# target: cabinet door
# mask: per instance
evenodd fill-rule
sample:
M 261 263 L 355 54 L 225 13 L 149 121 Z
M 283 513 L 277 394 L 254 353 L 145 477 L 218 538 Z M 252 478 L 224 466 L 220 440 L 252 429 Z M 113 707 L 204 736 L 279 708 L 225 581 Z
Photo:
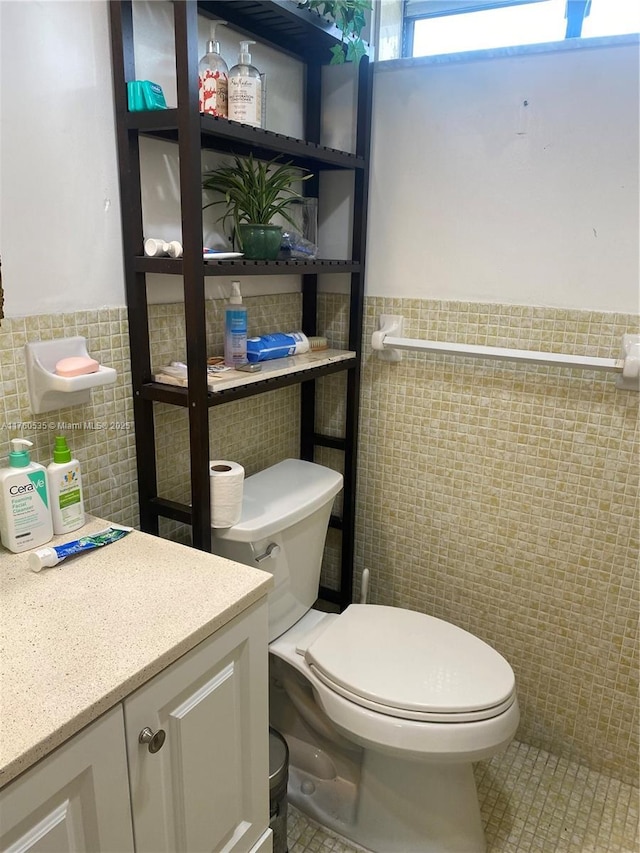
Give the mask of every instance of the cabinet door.
M 273 853 L 273 833 L 271 829 L 268 829 L 249 852 L 250 853 Z
M 124 702 L 136 853 L 219 853 L 249 851 L 269 825 L 267 662 L 267 630 L 266 599 L 228 624 L 134 693 Z M 167 739 L 157 752 L 151 753 L 147 744 L 139 743 L 140 732 L 147 727 L 154 732 L 163 729 Z
M 91 851 L 95 853 L 128 853 L 133 850 L 133 845 L 122 706 L 117 706 L 59 748 L 0 792 L 0 849 L 5 853 L 65 853 L 69 851 Z

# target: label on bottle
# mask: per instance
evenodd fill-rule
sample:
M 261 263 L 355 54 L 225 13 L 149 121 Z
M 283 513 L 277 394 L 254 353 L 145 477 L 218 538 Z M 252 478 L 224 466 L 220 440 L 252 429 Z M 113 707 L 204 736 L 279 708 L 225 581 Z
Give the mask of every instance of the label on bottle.
M 226 118 L 228 113 L 227 94 L 227 76 L 218 70 L 206 69 L 199 74 L 199 111 L 206 114 Z
M 228 119 L 240 122 L 256 127 L 262 127 L 262 80 L 258 77 L 235 76 L 228 79 Z
M 42 469 L 7 478 L 0 486 L 0 532 L 3 544 L 15 553 L 43 544 L 51 538 L 52 530 L 49 508 L 46 473 Z
M 243 309 L 234 310 L 232 309 L 227 309 L 225 315 L 224 364 L 229 367 L 247 363 L 247 311 Z
M 26 474 L 28 482 L 24 484 L 11 484 L 8 490 L 11 513 L 18 536 L 33 528 L 37 528 L 41 526 L 40 520 L 42 513 L 41 503 L 48 507 L 46 480 L 45 475 L 40 472 Z
M 67 530 L 70 525 L 83 521 L 84 511 L 82 498 L 80 472 L 79 467 L 74 467 L 59 475 L 53 474 L 54 477 L 59 476 L 57 500 L 62 523 Z

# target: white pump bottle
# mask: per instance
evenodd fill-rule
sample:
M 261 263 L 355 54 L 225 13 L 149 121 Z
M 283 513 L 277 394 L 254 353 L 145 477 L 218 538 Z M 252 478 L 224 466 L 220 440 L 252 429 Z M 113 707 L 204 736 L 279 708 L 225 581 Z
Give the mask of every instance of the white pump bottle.
M 29 452 L 32 442 L 24 439 L 12 439 L 9 457 L 9 467 L 0 469 L 0 537 L 3 545 L 9 550 L 15 553 L 38 547 L 51 539 L 53 534 L 46 469 L 41 465 L 30 460 Z
M 262 127 L 263 119 L 263 113 L 262 104 L 263 96 L 261 75 L 257 68 L 251 64 L 252 58 L 248 47 L 256 42 L 244 40 L 240 42 L 239 62 L 230 69 L 228 81 L 228 118 L 255 127 Z
M 220 54 L 220 46 L 216 38 L 216 26 L 221 26 L 227 24 L 223 20 L 211 23 L 210 38 L 207 44 L 207 52 L 201 59 L 199 63 L 199 111 L 204 114 L 226 118 L 228 113 L 228 68 L 227 64 Z

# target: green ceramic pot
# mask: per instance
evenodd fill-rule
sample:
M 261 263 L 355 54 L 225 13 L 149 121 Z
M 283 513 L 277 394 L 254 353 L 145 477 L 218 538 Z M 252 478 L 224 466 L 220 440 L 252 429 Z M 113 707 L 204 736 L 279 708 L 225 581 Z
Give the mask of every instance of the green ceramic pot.
M 243 252 L 246 259 L 253 260 L 273 260 L 277 259 L 281 246 L 283 227 L 275 225 L 245 224 L 239 224 L 238 230 Z

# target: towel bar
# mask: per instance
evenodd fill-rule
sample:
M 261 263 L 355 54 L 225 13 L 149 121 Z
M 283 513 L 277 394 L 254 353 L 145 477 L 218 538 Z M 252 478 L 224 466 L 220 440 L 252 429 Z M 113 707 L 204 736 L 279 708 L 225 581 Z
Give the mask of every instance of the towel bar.
M 406 338 L 402 337 L 404 318 L 400 315 L 380 315 L 379 324 L 380 328 L 372 336 L 372 347 L 382 359 L 389 361 L 399 361 L 401 357 L 401 350 L 422 351 L 487 359 L 507 360 L 523 363 L 538 364 L 614 372 L 618 374 L 617 387 L 622 389 L 640 391 L 640 335 L 624 334 L 622 342 L 622 355 L 618 359 L 533 351 Z

